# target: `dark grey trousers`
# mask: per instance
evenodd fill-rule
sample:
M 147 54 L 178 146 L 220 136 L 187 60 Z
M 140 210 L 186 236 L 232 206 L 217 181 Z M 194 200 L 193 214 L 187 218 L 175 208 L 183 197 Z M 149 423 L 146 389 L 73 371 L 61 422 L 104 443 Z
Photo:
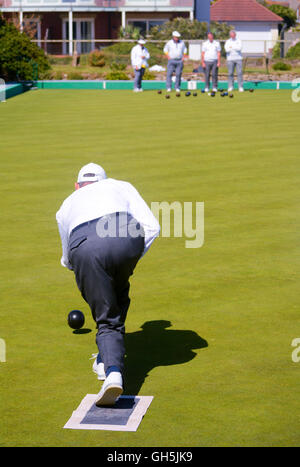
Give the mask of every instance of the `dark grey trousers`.
M 206 61 L 205 62 L 205 88 L 208 89 L 210 88 L 210 75 L 212 75 L 212 87 L 217 89 L 218 85 L 218 71 L 217 60 L 213 61 L 210 62 Z
M 183 64 L 182 59 L 171 59 L 169 60 L 168 61 L 167 68 L 166 85 L 167 89 L 171 89 L 172 87 L 172 78 L 174 72 L 175 74 L 176 79 L 175 84 L 175 89 L 180 89 L 181 83 L 181 77 L 183 69 Z
M 132 236 L 127 227 L 134 224 L 139 228 L 139 224 L 127 213 L 117 213 L 100 218 L 103 228 L 103 220 L 116 222 L 116 230 L 105 237 L 99 237 L 99 220 L 90 221 L 78 227 L 71 233 L 69 243 L 69 259 L 74 271 L 78 287 L 84 299 L 88 303 L 97 326 L 96 342 L 106 371 L 109 366 L 116 366 L 123 372 L 125 350 L 124 343 L 125 321 L 130 302 L 129 295 L 129 278 L 133 273 L 135 267 L 144 249 L 144 233 L 141 228 L 139 236 Z

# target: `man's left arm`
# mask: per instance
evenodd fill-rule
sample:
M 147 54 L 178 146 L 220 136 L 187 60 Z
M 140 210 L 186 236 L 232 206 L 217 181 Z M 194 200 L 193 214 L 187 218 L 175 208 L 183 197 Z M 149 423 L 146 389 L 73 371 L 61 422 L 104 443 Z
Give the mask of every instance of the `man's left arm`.
M 129 213 L 140 223 L 144 230 L 145 236 L 145 246 L 144 250 L 143 255 L 147 252 L 153 242 L 160 232 L 160 227 L 159 223 L 148 206 L 139 193 L 129 182 L 125 182 L 127 191 L 129 206 Z
M 183 55 L 182 59 L 183 61 L 188 58 L 188 53 L 187 48 L 185 44 L 183 44 Z
M 234 46 L 234 50 L 238 52 L 241 52 L 242 50 L 242 44 L 240 40 L 238 38 L 235 42 Z
M 218 68 L 220 67 L 221 59 L 221 46 L 219 42 L 218 41 L 217 50 L 217 64 Z

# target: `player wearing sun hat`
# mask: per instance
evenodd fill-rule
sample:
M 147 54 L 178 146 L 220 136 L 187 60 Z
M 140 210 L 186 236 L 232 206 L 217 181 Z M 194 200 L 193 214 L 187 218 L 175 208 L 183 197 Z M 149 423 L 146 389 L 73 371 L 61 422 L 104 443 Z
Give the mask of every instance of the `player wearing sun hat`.
M 78 174 L 77 180 L 77 184 L 93 181 L 99 181 L 103 179 L 107 178 L 106 174 L 104 170 L 100 165 L 92 163 L 89 163 L 81 168 Z M 75 187 L 76 189 L 76 184 Z
M 96 341 L 99 353 L 93 367 L 99 379 L 105 379 L 95 405 L 112 405 L 123 391 L 123 374 L 125 352 L 124 341 L 125 321 L 130 302 L 129 293 L 129 279 L 133 272 L 138 261 L 148 250 L 160 231 L 159 224 L 148 206 L 134 187 L 128 182 L 107 178 L 104 168 L 91 162 L 80 169 L 75 186 L 75 191 L 65 199 L 56 215 L 63 251 L 61 264 L 74 272 L 77 285 L 84 299 L 88 303 L 97 326 Z M 103 377 L 103 365 L 105 373 Z
M 149 53 L 145 46 L 146 41 L 143 39 L 139 39 L 136 45 L 132 48 L 131 53 L 131 63 L 134 70 L 135 77 L 134 80 L 134 92 L 139 92 L 143 91 L 142 86 L 142 81 L 145 71 L 146 67 L 148 67 L 148 63 L 147 61 L 150 57 Z
M 172 39 L 167 42 L 163 50 L 166 55 L 168 59 L 167 70 L 167 75 L 166 82 L 167 92 L 170 92 L 172 87 L 172 76 L 174 72 L 176 79 L 175 86 L 176 92 L 180 92 L 181 78 L 182 73 L 183 69 L 183 62 L 187 55 L 187 49 L 184 42 L 180 39 L 181 35 L 178 31 L 172 31 Z

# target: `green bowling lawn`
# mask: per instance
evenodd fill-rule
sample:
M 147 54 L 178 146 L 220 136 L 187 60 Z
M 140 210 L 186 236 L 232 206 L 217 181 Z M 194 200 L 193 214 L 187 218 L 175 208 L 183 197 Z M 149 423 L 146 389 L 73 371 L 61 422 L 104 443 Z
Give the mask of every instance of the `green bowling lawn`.
M 0 241 L 1 280 L 0 284 L 1 304 L 0 337 L 6 342 L 6 362 L 0 362 L 0 446 L 152 446 L 300 446 L 299 391 L 300 362 L 292 361 L 292 340 L 300 336 L 299 304 L 300 196 L 299 104 L 291 102 L 291 91 L 263 91 L 236 93 L 234 99 L 202 95 L 167 99 L 153 91 L 135 94 L 129 91 L 49 91 L 37 90 L 11 99 L 0 105 L 1 218 Z M 73 273 L 60 266 L 61 245 L 54 216 L 61 203 L 72 191 L 79 167 L 89 162 L 102 164 L 110 177 L 131 181 L 149 204 L 154 201 L 205 202 L 205 243 L 200 249 L 185 248 L 185 238 L 159 238 L 138 265 L 131 282 L 131 305 L 127 322 L 126 394 L 153 395 L 154 399 L 137 432 L 83 431 L 62 429 L 85 395 L 98 393 L 100 385 L 92 371 L 90 356 L 95 350 L 95 327 L 87 305 L 76 288 Z M 67 314 L 72 309 L 81 309 L 86 315 L 85 331 L 75 334 L 67 325 Z

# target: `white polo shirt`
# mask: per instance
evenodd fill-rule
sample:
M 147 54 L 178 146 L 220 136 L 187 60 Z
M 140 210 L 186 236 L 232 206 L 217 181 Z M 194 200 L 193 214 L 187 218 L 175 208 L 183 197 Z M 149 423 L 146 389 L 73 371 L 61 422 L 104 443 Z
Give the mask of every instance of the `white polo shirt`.
M 203 53 L 204 51 L 204 61 L 208 61 L 208 62 L 217 60 L 218 58 L 218 52 L 222 51 L 221 50 L 221 47 L 219 41 L 214 40 L 211 42 L 208 40 L 203 43 L 202 50 Z
M 88 221 L 116 212 L 128 212 L 140 223 L 144 230 L 145 234 L 145 246 L 143 255 L 147 252 L 155 238 L 159 235 L 160 229 L 159 223 L 146 203 L 135 188 L 128 182 L 108 178 L 85 186 L 75 191 L 64 201 L 56 215 L 57 222 L 62 244 L 62 253 L 61 264 L 65 267 L 71 268 L 68 259 L 68 243 L 70 234 L 75 227 Z
M 187 54 L 187 49 L 184 42 L 180 40 L 176 42 L 172 39 L 166 43 L 163 50 L 165 54 L 169 54 L 170 59 L 182 59 L 185 54 Z

